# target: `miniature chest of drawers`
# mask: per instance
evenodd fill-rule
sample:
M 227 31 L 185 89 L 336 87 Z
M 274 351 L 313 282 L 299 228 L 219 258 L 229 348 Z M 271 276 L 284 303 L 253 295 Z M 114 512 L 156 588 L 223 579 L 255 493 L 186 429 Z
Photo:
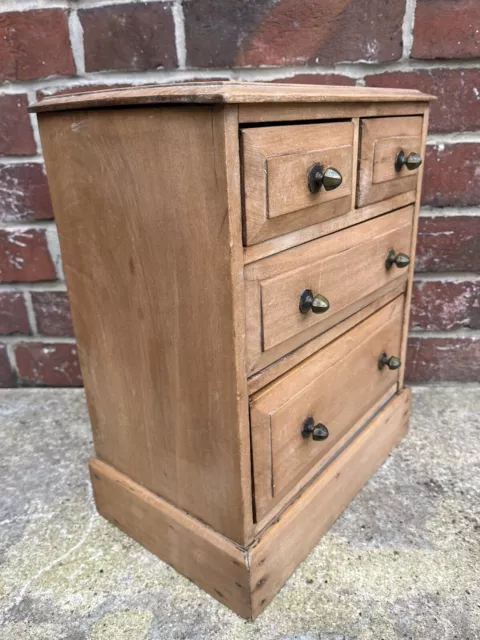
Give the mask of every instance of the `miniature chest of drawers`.
M 144 87 L 45 99 L 36 106 L 97 455 L 91 462 L 91 475 L 98 511 L 176 569 L 244 617 L 257 616 L 406 432 L 411 398 L 403 380 L 417 222 L 430 97 L 414 91 L 231 82 Z

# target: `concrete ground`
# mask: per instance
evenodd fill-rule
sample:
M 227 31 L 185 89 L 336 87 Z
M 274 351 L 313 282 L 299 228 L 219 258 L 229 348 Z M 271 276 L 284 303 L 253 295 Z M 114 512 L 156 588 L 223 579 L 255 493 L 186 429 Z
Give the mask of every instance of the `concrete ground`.
M 96 514 L 87 476 L 87 461 L 93 450 L 82 390 L 8 390 L 0 393 L 0 524 L 0 639 L 111 640 L 254 640 L 387 640 L 401 638 L 424 640 L 472 640 L 480 638 L 480 387 L 416 388 L 410 433 L 299 568 L 264 613 L 254 623 L 242 620 Z

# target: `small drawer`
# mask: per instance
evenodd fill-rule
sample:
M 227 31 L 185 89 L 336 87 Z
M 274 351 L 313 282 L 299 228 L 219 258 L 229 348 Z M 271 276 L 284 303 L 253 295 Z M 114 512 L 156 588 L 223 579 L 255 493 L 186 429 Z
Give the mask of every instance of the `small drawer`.
M 244 238 L 247 246 L 347 213 L 352 207 L 353 151 L 354 127 L 352 121 L 332 123 L 248 128 L 241 131 L 244 191 Z
M 422 160 L 420 156 L 422 145 L 422 116 L 407 117 L 374 118 L 361 120 L 361 145 L 358 184 L 358 192 L 357 205 L 361 207 L 408 191 L 416 190 L 418 169 Z
M 251 374 L 267 366 L 371 302 L 390 285 L 397 286 L 399 278 L 406 281 L 408 272 L 406 268 L 411 245 L 413 205 L 250 264 L 245 267 L 247 364 L 247 372 Z M 393 264 L 387 263 L 389 252 L 392 257 L 400 255 Z
M 365 422 L 371 417 L 372 407 L 394 388 L 399 376 L 401 337 L 403 322 L 404 297 L 401 296 L 287 373 L 252 397 L 250 406 L 256 514 L 257 522 L 314 466 L 319 468 L 349 439 L 355 435 L 365 418 Z

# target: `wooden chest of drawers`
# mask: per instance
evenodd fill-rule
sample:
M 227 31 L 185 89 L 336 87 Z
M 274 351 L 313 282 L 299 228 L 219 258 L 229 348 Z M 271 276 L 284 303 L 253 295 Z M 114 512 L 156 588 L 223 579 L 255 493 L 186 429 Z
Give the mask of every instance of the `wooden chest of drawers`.
M 58 229 L 97 455 L 90 463 L 97 510 L 161 558 L 244 617 L 257 616 L 408 429 L 410 394 L 402 385 L 417 222 L 430 97 L 414 91 L 240 83 L 190 84 L 107 91 L 47 99 L 36 106 Z

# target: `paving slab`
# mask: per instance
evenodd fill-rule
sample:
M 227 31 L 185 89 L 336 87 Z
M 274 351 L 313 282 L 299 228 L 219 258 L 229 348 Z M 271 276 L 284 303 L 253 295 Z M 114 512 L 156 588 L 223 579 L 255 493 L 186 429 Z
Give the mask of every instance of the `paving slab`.
M 92 442 L 83 390 L 77 389 L 3 390 L 0 394 L 0 640 L 391 640 L 399 638 L 418 640 L 476 640 L 480 638 L 480 386 L 415 387 L 411 431 L 285 585 L 268 609 L 253 622 L 242 620 L 96 514 L 88 479 L 87 460 L 92 454 Z

